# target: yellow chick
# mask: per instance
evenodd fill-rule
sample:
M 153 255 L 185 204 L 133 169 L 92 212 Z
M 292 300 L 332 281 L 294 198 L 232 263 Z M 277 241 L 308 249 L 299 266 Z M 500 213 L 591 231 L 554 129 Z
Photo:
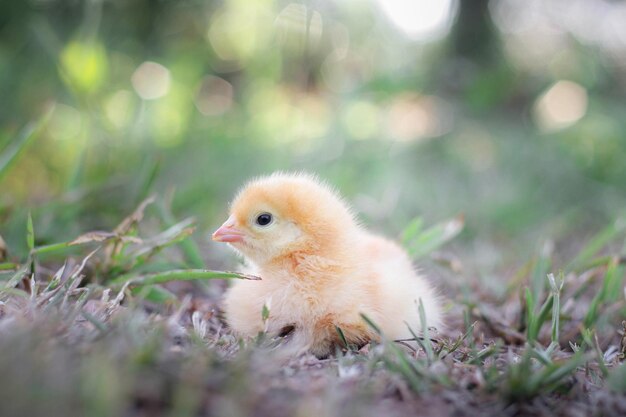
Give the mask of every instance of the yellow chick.
M 391 339 L 412 338 L 408 325 L 416 332 L 421 332 L 418 303 L 422 299 L 429 328 L 441 325 L 441 307 L 434 290 L 414 269 L 407 253 L 396 243 L 370 233 L 358 224 L 351 209 L 333 189 L 312 175 L 277 173 L 248 182 L 238 194 L 231 206 L 229 219 L 213 234 L 213 240 L 228 243 L 246 259 L 250 272 L 260 276 L 260 281 L 237 280 L 225 295 L 225 313 L 228 324 L 239 335 L 252 337 L 265 330 L 271 335 L 278 335 L 288 328 L 294 328 L 290 343 L 296 353 L 310 352 L 318 356 L 328 355 L 336 344 L 341 343 L 336 327 L 340 328 L 350 344 L 361 345 L 378 337 L 361 316 L 361 312 L 379 326 L 385 336 Z M 264 304 L 270 309 L 269 319 L 264 323 L 262 312 Z

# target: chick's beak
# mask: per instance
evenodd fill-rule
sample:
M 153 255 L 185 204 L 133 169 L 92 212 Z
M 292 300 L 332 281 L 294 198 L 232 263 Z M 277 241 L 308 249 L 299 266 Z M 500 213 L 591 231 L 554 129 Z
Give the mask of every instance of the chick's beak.
M 226 242 L 230 243 L 235 242 L 239 242 L 243 241 L 244 237 L 244 233 L 235 227 L 236 222 L 234 216 L 231 215 L 212 235 L 212 240 L 220 242 Z

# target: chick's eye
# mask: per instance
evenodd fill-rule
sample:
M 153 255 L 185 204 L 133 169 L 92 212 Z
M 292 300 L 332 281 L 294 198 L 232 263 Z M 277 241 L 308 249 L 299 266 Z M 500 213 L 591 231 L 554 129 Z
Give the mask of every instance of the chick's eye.
M 272 215 L 268 213 L 263 213 L 259 215 L 258 215 L 256 219 L 256 223 L 261 226 L 265 226 L 271 223 L 272 221 Z

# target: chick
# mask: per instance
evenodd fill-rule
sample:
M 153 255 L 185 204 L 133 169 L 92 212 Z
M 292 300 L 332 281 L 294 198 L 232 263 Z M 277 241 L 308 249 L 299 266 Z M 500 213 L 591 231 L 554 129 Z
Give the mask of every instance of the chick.
M 290 343 L 296 353 L 310 352 L 319 357 L 327 355 L 340 340 L 336 327 L 340 328 L 349 344 L 362 345 L 378 336 L 362 318 L 360 312 L 376 323 L 386 337 L 393 339 L 412 338 L 408 326 L 416 332 L 421 331 L 417 300 L 422 299 L 429 328 L 440 326 L 442 318 L 440 303 L 431 285 L 416 273 L 406 252 L 394 242 L 370 233 L 358 224 L 351 209 L 336 192 L 312 175 L 277 173 L 251 181 L 243 187 L 232 203 L 229 218 L 213 235 L 213 240 L 228 243 L 245 258 L 250 272 L 263 277 L 260 281 L 236 281 L 225 295 L 224 309 L 228 325 L 241 336 L 254 336 L 265 330 L 271 335 L 278 335 L 287 328 L 294 328 Z M 271 312 L 265 324 L 261 313 L 265 304 Z

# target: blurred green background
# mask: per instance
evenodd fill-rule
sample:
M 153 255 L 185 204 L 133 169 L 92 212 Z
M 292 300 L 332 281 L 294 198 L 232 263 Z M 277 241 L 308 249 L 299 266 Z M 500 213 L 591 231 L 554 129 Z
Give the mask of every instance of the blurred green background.
M 27 251 L 24 236 L 27 213 L 32 210 L 38 245 L 66 240 L 92 229 L 111 229 L 147 195 L 156 193 L 170 202 L 175 217 L 196 216 L 201 227 L 195 237 L 208 255 L 219 249 L 205 235 L 225 218 L 229 199 L 246 178 L 278 170 L 308 170 L 332 182 L 352 201 L 367 225 L 390 235 L 397 234 L 417 215 L 432 223 L 464 212 L 467 227 L 456 245 L 468 261 L 495 267 L 537 251 L 546 239 L 555 239 L 563 250 L 620 217 L 626 204 L 626 1 L 496 0 L 487 1 L 365 0 L 303 1 L 262 0 L 186 1 L 158 0 L 27 0 L 0 2 L 0 231 L 13 257 L 24 257 Z

